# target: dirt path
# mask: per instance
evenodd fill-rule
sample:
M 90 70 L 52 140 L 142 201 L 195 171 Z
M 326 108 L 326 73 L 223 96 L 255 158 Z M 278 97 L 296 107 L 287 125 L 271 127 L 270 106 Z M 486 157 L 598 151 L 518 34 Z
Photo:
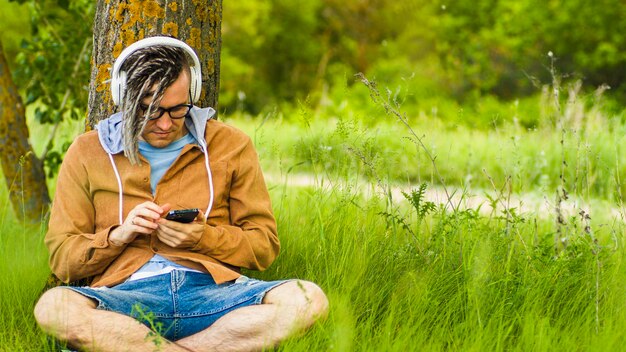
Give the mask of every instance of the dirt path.
M 425 200 L 444 205 L 451 210 L 453 206 L 458 209 L 478 209 L 482 215 L 491 215 L 494 211 L 490 198 L 497 200 L 495 207 L 495 213 L 502 216 L 504 209 L 514 209 L 516 214 L 534 215 L 544 219 L 555 215 L 556 197 L 555 192 L 549 195 L 532 192 L 521 194 L 507 194 L 498 196 L 495 191 L 482 189 L 468 189 L 464 190 L 457 188 L 447 187 L 449 198 L 444 187 L 431 185 L 426 191 Z M 347 183 L 342 180 L 335 180 L 322 176 L 315 176 L 307 174 L 291 174 L 286 177 L 272 174 L 265 174 L 268 184 L 286 184 L 292 187 L 320 187 L 330 189 L 334 187 L 349 187 L 357 189 L 365 194 L 370 195 L 374 192 L 380 192 L 380 188 L 373 189 L 370 183 L 362 181 Z M 626 213 L 626 209 L 620 209 L 616 203 L 612 203 L 605 200 L 597 199 L 585 200 L 578 197 L 571 196 L 568 200 L 562 202 L 561 207 L 564 216 L 578 216 L 582 209 L 593 217 L 601 213 L 603 218 L 607 217 L 624 220 Z M 408 185 L 392 187 L 392 195 L 395 202 L 406 201 L 401 191 L 409 192 L 413 189 L 417 189 L 419 185 Z

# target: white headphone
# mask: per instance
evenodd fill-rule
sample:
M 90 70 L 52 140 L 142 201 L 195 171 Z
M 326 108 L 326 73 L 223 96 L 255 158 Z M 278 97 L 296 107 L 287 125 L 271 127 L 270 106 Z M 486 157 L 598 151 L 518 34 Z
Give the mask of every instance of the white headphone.
M 190 65 L 191 74 L 190 81 L 190 87 L 192 103 L 199 101 L 202 85 L 202 81 L 201 68 L 198 57 L 193 49 L 187 44 L 175 38 L 160 36 L 156 36 L 143 39 L 136 42 L 124 49 L 116 60 L 113 66 L 113 70 L 111 76 L 111 92 L 113 101 L 116 106 L 120 105 L 125 92 L 127 75 L 126 71 L 119 71 L 127 57 L 136 51 L 142 48 L 159 45 L 163 45 L 182 48 L 190 55 L 194 63 Z

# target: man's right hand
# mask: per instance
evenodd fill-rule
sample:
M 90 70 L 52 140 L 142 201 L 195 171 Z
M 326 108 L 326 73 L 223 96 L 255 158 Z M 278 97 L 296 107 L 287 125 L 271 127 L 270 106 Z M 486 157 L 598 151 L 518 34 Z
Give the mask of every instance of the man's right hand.
M 149 235 L 155 231 L 158 227 L 157 220 L 159 220 L 163 214 L 170 210 L 171 206 L 167 203 L 162 207 L 152 202 L 145 202 L 138 205 L 130 211 L 121 226 L 119 226 L 110 232 L 109 237 L 109 241 L 114 245 L 120 246 L 132 242 L 138 235 L 143 234 Z

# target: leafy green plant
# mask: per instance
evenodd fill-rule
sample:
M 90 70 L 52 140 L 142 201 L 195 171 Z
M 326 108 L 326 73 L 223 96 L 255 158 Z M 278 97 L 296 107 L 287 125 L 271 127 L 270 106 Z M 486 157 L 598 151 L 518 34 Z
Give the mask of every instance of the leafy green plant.
M 425 216 L 437 209 L 434 202 L 425 200 L 425 194 L 427 187 L 427 183 L 423 183 L 419 185 L 418 189 L 412 189 L 409 193 L 402 191 L 402 194 L 407 201 L 411 204 L 415 211 L 417 216 L 417 223 L 418 229 L 420 223 L 424 220 Z
M 166 340 L 162 336 L 164 332 L 163 322 L 156 321 L 156 315 L 152 312 L 145 309 L 141 304 L 137 303 L 138 304 L 133 305 L 131 312 L 131 316 L 137 319 L 141 322 L 146 323 L 150 329 L 150 331 L 145 338 L 147 340 L 151 340 L 155 347 L 155 351 L 161 351 L 164 346 Z
M 33 114 L 35 122 L 54 126 L 43 144 L 44 148 L 40 157 L 48 168 L 50 175 L 55 173 L 67 148 L 55 148 L 57 133 L 64 119 L 78 121 L 83 118 L 87 109 L 87 99 L 92 32 L 91 25 L 94 13 L 94 3 L 90 1 L 58 1 L 54 0 L 38 1 L 21 0 L 20 3 L 28 4 L 31 16 L 31 37 L 22 39 L 20 52 L 16 57 L 16 66 L 13 73 L 17 84 L 25 93 L 25 105 L 34 107 Z

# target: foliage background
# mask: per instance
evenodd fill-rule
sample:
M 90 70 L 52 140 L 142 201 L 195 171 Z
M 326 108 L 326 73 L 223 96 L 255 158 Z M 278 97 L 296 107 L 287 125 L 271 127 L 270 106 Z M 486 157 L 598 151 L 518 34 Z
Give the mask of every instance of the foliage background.
M 526 0 L 512 2 L 492 0 L 437 2 L 421 0 L 384 1 L 380 0 L 274 0 L 264 1 L 243 0 L 224 3 L 223 20 L 220 111 L 257 114 L 277 111 L 292 115 L 294 105 L 306 100 L 312 106 L 324 108 L 341 99 L 354 83 L 353 75 L 359 71 L 392 87 L 401 87 L 411 93 L 405 97 L 413 113 L 424 111 L 446 121 L 489 127 L 496 121 L 510 121 L 512 116 L 499 108 L 498 102 L 523 99 L 540 94 L 541 86 L 552 81 L 552 65 L 565 80 L 581 79 L 584 88 L 591 91 L 602 85 L 610 85 L 611 108 L 617 111 L 626 99 L 625 79 L 626 75 L 626 22 L 622 16 L 626 11 L 626 3 L 619 0 L 586 1 Z M 62 94 L 69 88 L 78 110 L 84 111 L 84 87 L 87 83 L 88 59 L 81 60 L 81 74 L 68 87 L 63 77 L 69 77 L 86 38 L 90 37 L 94 7 L 90 1 L 47 0 L 43 1 L 1 1 L 0 32 L 9 60 L 14 63 L 15 75 L 26 96 L 41 97 L 41 90 Z M 458 114 L 459 105 L 481 114 L 479 121 Z M 56 111 L 38 116 L 44 122 L 60 118 Z M 528 128 L 538 125 L 537 117 L 525 117 L 523 122 Z M 59 99 L 52 94 L 45 103 L 49 106 L 59 106 Z M 46 81 L 36 85 L 32 83 L 33 78 Z
M 296 277 L 316 281 L 326 290 L 332 303 L 329 319 L 308 334 L 283 344 L 282 350 L 496 350 L 618 350 L 625 344 L 624 255 L 625 187 L 622 181 L 626 166 L 625 134 L 626 3 L 618 0 L 521 1 L 459 0 L 454 2 L 359 0 L 243 0 L 224 1 L 220 117 L 252 135 L 268 179 L 284 251 L 268 272 L 249 274 L 266 279 Z M 28 119 L 37 152 L 49 147 L 57 154 L 47 163 L 54 184 L 54 173 L 65 147 L 84 127 L 89 60 L 79 54 L 91 35 L 92 1 L 0 1 L 0 37 L 25 100 L 29 103 Z M 42 237 L 46 229 L 28 227 L 10 214 L 5 190 L 0 187 L 0 268 L 0 280 L 0 318 L 7 328 L 0 333 L 0 350 L 54 350 L 32 321 L 32 306 L 48 273 Z M 353 78 L 358 71 L 376 80 L 387 103 L 401 110 L 413 134 L 380 104 L 371 103 L 370 92 Z M 459 198 L 456 210 L 427 200 L 426 186 L 436 192 L 445 186 Z M 414 143 L 420 138 L 435 157 L 436 164 Z M 304 186 L 294 186 L 291 181 L 304 173 L 309 179 Z M 541 205 L 537 210 L 527 207 L 535 197 Z M 53 138 L 46 138 L 56 126 L 63 126 Z

